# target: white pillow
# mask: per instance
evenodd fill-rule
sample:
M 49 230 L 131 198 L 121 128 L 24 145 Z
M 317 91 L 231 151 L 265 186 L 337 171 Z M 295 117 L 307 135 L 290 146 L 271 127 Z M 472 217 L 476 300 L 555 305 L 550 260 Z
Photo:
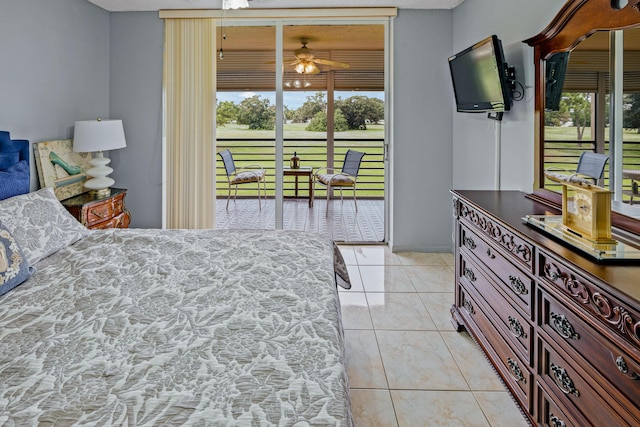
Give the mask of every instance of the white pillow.
M 30 266 L 63 248 L 89 235 L 90 231 L 72 216 L 59 201 L 55 195 L 52 188 L 47 187 L 35 192 L 24 194 L 0 201 L 0 221 L 11 233 L 22 250 Z

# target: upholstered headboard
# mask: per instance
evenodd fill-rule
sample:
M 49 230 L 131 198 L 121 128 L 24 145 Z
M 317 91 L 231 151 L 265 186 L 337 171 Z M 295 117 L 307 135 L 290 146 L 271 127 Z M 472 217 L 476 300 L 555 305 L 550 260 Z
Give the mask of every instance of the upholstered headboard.
M 28 193 L 30 189 L 30 167 L 29 144 L 29 140 L 11 140 L 9 132 L 4 131 L 0 131 L 0 200 L 21 194 Z

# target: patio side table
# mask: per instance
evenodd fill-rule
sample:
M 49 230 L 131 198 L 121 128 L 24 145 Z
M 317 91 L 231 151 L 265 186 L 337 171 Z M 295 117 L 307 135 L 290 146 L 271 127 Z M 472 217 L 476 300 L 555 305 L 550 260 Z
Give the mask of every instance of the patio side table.
M 298 197 L 298 192 L 299 188 L 298 177 L 301 176 L 308 176 L 308 192 L 309 206 L 311 207 L 313 204 L 313 192 L 312 167 L 306 166 L 308 167 L 302 167 L 295 169 L 288 167 L 283 167 L 283 176 L 295 176 L 295 189 L 294 193 L 296 198 Z

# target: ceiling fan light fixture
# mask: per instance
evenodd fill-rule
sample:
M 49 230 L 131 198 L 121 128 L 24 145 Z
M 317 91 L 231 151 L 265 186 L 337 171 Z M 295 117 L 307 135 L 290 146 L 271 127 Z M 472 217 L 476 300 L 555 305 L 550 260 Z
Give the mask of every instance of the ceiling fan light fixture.
M 306 81 L 302 81 L 295 79 L 297 80 L 289 81 L 284 81 L 283 85 L 287 88 L 292 88 L 292 87 L 296 89 L 306 88 L 311 86 L 311 83 L 305 80 Z
M 325 59 L 316 58 L 312 50 L 306 46 L 308 39 L 301 39 L 302 47 L 293 51 L 296 60 L 290 64 L 294 66 L 295 71 L 300 74 L 316 74 L 320 73 L 320 70 L 316 64 L 321 64 L 333 67 L 349 68 L 349 64 L 339 62 Z
M 313 62 L 301 61 L 295 67 L 295 71 L 299 73 L 300 74 L 316 74 L 320 72 L 319 68 Z

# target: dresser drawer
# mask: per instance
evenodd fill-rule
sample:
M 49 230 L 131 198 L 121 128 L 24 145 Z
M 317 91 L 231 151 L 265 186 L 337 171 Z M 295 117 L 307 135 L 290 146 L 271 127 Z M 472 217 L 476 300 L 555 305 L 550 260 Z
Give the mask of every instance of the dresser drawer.
M 491 282 L 482 272 L 480 267 L 467 259 L 465 254 L 461 254 L 460 264 L 465 274 L 460 277 L 468 288 L 474 288 L 479 296 L 484 300 L 484 304 L 491 312 L 490 316 L 498 320 L 494 325 L 500 328 L 503 334 L 524 360 L 532 367 L 532 352 L 534 335 L 533 328 L 525 316 L 522 315 L 496 288 Z
M 460 233 L 460 238 L 461 246 L 467 251 L 471 253 L 489 269 L 495 277 L 497 282 L 508 296 L 514 300 L 531 319 L 532 312 L 532 305 L 534 298 L 534 280 L 511 263 L 498 251 L 475 233 L 466 227 L 461 226 Z
M 461 200 L 459 202 L 459 217 L 472 228 L 495 243 L 506 251 L 511 261 L 521 265 L 527 272 L 533 272 L 534 260 L 534 247 L 530 244 L 500 224 L 494 219 L 486 215 L 472 206 Z
M 597 282 L 570 268 L 560 261 L 540 251 L 539 270 L 539 275 L 552 291 L 558 292 L 568 297 L 569 303 L 575 312 L 583 313 L 585 317 L 590 318 L 593 323 L 628 342 L 637 348 L 640 344 L 640 312 L 636 306 L 623 303 L 610 293 L 605 291 Z
M 128 228 L 130 221 L 130 215 L 128 211 L 124 211 L 115 217 L 108 220 L 100 223 L 96 223 L 91 226 L 91 229 L 97 229 L 120 228 Z
M 494 366 L 510 389 L 522 408 L 528 408 L 528 413 L 533 414 L 533 375 L 529 368 L 509 346 L 495 328 L 493 319 L 487 316 L 488 309 L 484 305 L 474 291 L 465 289 L 464 285 L 460 288 L 462 305 L 461 312 L 472 329 L 473 335 L 481 342 Z
M 614 400 L 610 398 L 604 390 L 600 388 L 592 376 L 586 374 L 577 367 L 575 362 L 569 362 L 561 354 L 559 349 L 555 349 L 544 340 L 539 338 L 539 347 L 541 354 L 539 369 L 540 378 L 546 391 L 557 399 L 568 408 L 575 407 L 594 427 L 607 426 L 637 426 L 639 421 L 632 419 L 631 415 Z
M 123 213 L 124 207 L 124 194 L 98 202 L 85 205 L 83 208 L 83 216 L 82 221 L 88 228 L 96 224 L 113 218 Z
M 87 192 L 61 201 L 63 205 L 76 219 L 88 228 L 92 229 L 115 228 L 127 228 L 130 221 L 130 215 L 125 206 L 124 200 L 127 190 L 123 189 L 111 188 L 109 194 L 105 195 L 96 195 L 91 192 Z
M 564 409 L 550 398 L 546 392 L 540 387 L 538 389 L 538 399 L 540 407 L 539 412 L 539 425 L 546 427 L 585 427 L 590 424 L 581 418 L 576 419 L 575 414 L 569 415 L 571 413 L 565 409 Z
M 572 358 L 581 357 L 605 378 L 599 382 L 608 382 L 631 402 L 640 402 L 640 364 L 637 353 L 634 357 L 606 338 L 581 318 L 553 297 L 540 290 L 541 306 L 540 324 L 543 330 L 548 334 L 551 339 L 568 348 L 568 353 Z

